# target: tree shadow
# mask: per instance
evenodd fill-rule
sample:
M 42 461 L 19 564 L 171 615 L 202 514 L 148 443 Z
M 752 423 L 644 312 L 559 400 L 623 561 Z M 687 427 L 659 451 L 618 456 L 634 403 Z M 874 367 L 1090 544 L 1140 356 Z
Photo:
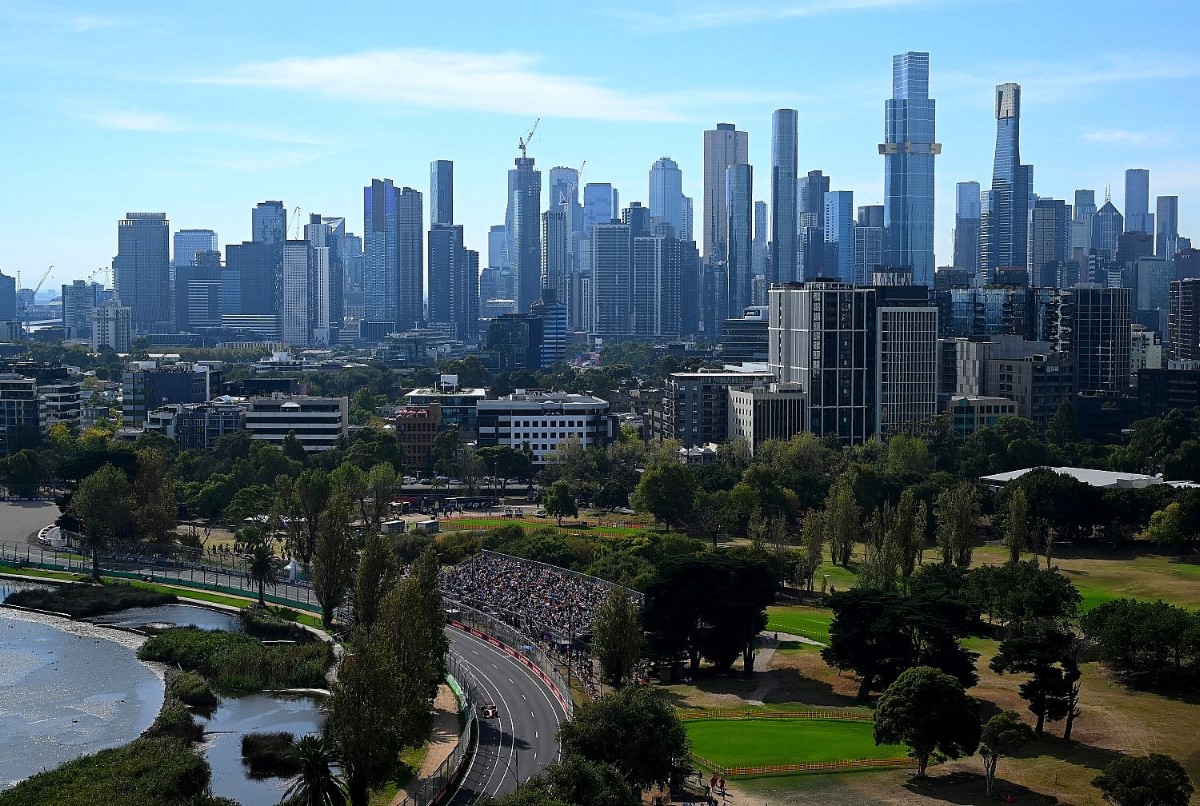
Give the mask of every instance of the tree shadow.
M 910 792 L 942 802 L 967 806 L 1007 802 L 1010 796 L 1015 804 L 1054 804 L 1059 802 L 1056 797 L 1042 794 L 1021 785 L 1010 782 L 1000 777 L 995 780 L 992 795 L 986 794 L 984 774 L 958 770 L 942 775 L 933 774 L 923 778 L 911 777 L 902 787 Z
M 1024 746 L 1011 754 L 1015 758 L 1026 759 L 1047 756 L 1073 765 L 1089 768 L 1099 773 L 1112 762 L 1122 757 L 1123 754 L 1118 751 L 1075 742 L 1067 743 L 1056 737 L 1046 735 Z
M 829 683 L 805 676 L 798 669 L 783 667 L 763 674 L 773 675 L 777 685 L 762 697 L 765 703 L 800 703 L 817 706 L 854 707 L 862 705 L 854 697 L 838 693 Z

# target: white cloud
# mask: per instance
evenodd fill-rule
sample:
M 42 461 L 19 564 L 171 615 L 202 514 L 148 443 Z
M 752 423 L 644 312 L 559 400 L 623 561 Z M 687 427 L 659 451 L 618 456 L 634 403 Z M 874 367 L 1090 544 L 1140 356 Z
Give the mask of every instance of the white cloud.
M 552 114 L 561 117 L 606 120 L 680 121 L 685 117 L 679 107 L 689 101 L 678 96 L 636 96 L 608 88 L 592 80 L 543 71 L 538 57 L 513 53 L 494 54 L 423 49 L 396 49 L 323 57 L 299 57 L 239 66 L 225 75 L 201 79 L 203 83 L 257 87 L 320 94 L 330 98 L 365 103 L 447 110 L 465 110 L 532 116 Z
M 182 123 L 166 115 L 129 110 L 98 110 L 83 113 L 82 117 L 101 128 L 117 130 L 155 132 L 165 132 L 182 131 L 184 127 Z
M 78 14 L 63 18 L 62 23 L 68 30 L 78 33 L 82 33 L 98 29 L 116 27 L 124 27 L 130 24 L 128 20 L 119 17 L 90 14 Z
M 1098 129 L 1085 131 L 1082 135 L 1082 139 L 1088 142 L 1105 145 L 1139 146 L 1148 147 L 1162 147 L 1168 145 L 1172 139 L 1169 133 L 1162 131 L 1134 131 L 1116 128 Z
M 861 12 L 944 5 L 949 0 L 791 0 L 781 2 L 770 2 L 697 5 L 693 4 L 682 5 L 672 12 L 651 12 L 631 10 L 622 10 L 606 12 L 613 16 L 624 19 L 636 28 L 658 32 L 662 29 L 690 29 L 721 28 L 775 21 Z
M 315 153 L 298 151 L 288 152 L 263 152 L 247 154 L 228 154 L 213 157 L 203 160 L 207 164 L 224 171 L 238 172 L 277 171 L 298 167 L 313 162 L 321 156 Z

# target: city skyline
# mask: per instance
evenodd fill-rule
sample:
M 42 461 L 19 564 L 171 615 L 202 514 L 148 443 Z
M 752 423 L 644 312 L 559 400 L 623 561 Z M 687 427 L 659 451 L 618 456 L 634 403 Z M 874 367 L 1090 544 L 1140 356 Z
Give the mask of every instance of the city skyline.
M 360 189 L 375 176 L 426 191 L 431 161 L 455 161 L 455 221 L 464 225 L 465 247 L 485 253 L 488 228 L 504 220 L 506 173 L 535 117 L 543 121 L 528 150 L 540 171 L 588 162 L 584 182 L 611 182 L 623 202 L 649 202 L 648 171 L 655 160 L 668 155 L 682 170 L 684 196 L 703 198 L 702 132 L 726 121 L 749 133 L 749 162 L 759 170 L 754 199 L 770 201 L 771 114 L 777 107 L 799 110 L 799 174 L 820 168 L 859 205 L 883 204 L 883 170 L 875 147 L 882 139 L 892 56 L 911 50 L 930 52 L 930 94 L 938 103 L 937 140 L 945 145 L 936 171 L 935 264 L 950 264 L 956 182 L 990 182 L 994 143 L 993 89 L 1012 81 L 1023 85 L 1022 158 L 1037 168 L 1035 193 L 1070 200 L 1076 188 L 1112 189 L 1113 202 L 1123 212 L 1125 169 L 1149 168 L 1151 212 L 1156 196 L 1179 195 L 1179 232 L 1200 232 L 1200 162 L 1195 158 L 1195 112 L 1179 102 L 1200 67 L 1171 49 L 1095 49 L 1092 42 L 1149 41 L 1165 19 L 1184 24 L 1198 13 L 1184 3 L 1168 3 L 1136 19 L 1025 4 L 1029 33 L 1002 58 L 979 59 L 972 37 L 978 15 L 996 4 L 905 0 L 857 0 L 850 2 L 764 4 L 733 12 L 564 11 L 561 19 L 528 6 L 519 22 L 487 7 L 453 33 L 420 25 L 433 11 L 406 9 L 404 29 L 422 32 L 420 38 L 371 24 L 379 5 L 347 10 L 340 25 L 315 36 L 297 22 L 254 8 L 184 19 L 183 12 L 135 2 L 118 15 L 96 15 L 81 5 L 4 9 L 0 61 L 13 78 L 2 91 L 13 120 L 4 137 L 13 158 L 1 211 L 20 230 L 0 270 L 28 278 L 55 264 L 47 288 L 88 275 L 117 254 L 112 223 L 129 210 L 165 211 L 173 229 L 213 229 L 225 245 L 251 239 L 245 210 L 266 199 L 282 199 L 287 208 L 347 217 L 347 230 L 362 234 Z M 719 69 L 682 55 L 724 38 L 733 24 L 748 43 Z M 633 57 L 679 90 L 668 95 L 631 91 L 618 65 Z M 66 229 L 53 179 L 68 176 L 78 189 Z M 802 31 L 815 48 L 800 58 L 768 47 Z M 800 81 L 806 70 L 834 62 L 840 69 L 818 85 Z M 587 30 L 576 45 L 545 35 L 556 27 Z M 607 59 L 587 58 L 588 49 L 603 43 Z M 1079 32 L 1063 41 L 1058 24 Z

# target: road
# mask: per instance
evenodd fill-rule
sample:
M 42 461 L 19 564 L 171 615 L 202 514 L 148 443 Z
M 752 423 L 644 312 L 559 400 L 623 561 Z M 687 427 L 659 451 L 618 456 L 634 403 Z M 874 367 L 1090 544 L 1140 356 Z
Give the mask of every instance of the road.
M 13 500 L 0 502 L 0 542 L 24 543 L 31 534 L 35 533 L 43 527 L 54 522 L 60 513 L 57 506 L 51 501 L 27 501 Z
M 473 682 L 479 700 L 493 700 L 499 713 L 496 719 L 480 719 L 478 749 L 451 804 L 472 804 L 483 796 L 498 796 L 514 790 L 517 781 L 524 781 L 555 761 L 558 753 L 556 738 L 558 725 L 565 717 L 564 710 L 549 688 L 530 670 L 496 647 L 456 629 L 447 628 L 453 653 L 457 654 L 474 678 Z

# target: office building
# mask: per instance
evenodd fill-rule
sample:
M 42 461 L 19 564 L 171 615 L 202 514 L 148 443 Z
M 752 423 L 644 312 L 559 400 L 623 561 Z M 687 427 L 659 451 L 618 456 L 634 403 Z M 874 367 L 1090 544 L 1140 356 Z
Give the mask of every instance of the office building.
M 1047 424 L 1062 403 L 1072 399 L 1078 388 L 1076 373 L 1076 357 L 1069 353 L 1048 351 L 1037 353 L 993 358 L 988 360 L 986 389 L 989 396 L 1002 397 L 1014 401 L 1016 415 L 1034 421 L 1039 435 L 1044 435 Z
M 584 187 L 583 210 L 583 237 L 591 238 L 592 228 L 598 224 L 606 224 L 620 219 L 619 193 L 610 183 L 589 183 Z
M 1200 365 L 1189 361 L 1180 363 L 1172 362 L 1166 368 L 1154 369 L 1142 369 L 1137 376 L 1138 413 L 1141 418 L 1160 417 L 1172 410 L 1179 410 L 1190 415 L 1200 406 Z
M 1200 278 L 1186 278 L 1171 282 L 1169 287 L 1168 334 L 1168 357 L 1173 361 L 1200 361 Z
M 475 343 L 478 331 L 479 305 L 478 253 L 463 247 L 463 225 L 433 224 L 428 233 L 429 282 L 428 313 L 428 324 L 449 326 L 454 338 L 467 343 Z
M 563 208 L 566 214 L 569 236 L 568 241 L 572 269 L 576 266 L 578 259 L 577 251 L 579 247 L 578 241 L 583 230 L 583 210 L 580 202 L 579 187 L 580 173 L 577 169 L 558 166 L 550 169 L 548 182 L 549 190 L 548 208 L 553 209 Z
M 275 316 L 280 308 L 282 289 L 282 243 L 252 242 L 228 245 L 226 251 L 226 268 L 221 274 L 223 286 L 228 285 L 228 292 L 222 305 L 222 314 L 232 314 L 262 316 Z
M 430 163 L 430 190 L 429 205 L 430 225 L 454 225 L 454 163 L 449 160 L 435 160 Z
M 114 289 L 132 312 L 134 330 L 140 332 L 160 332 L 167 329 L 169 324 L 170 280 L 169 244 L 170 238 L 169 222 L 164 213 L 127 213 L 125 218 L 118 222 L 118 254 L 113 260 Z
M 685 196 L 682 198 L 681 231 L 677 236 L 681 241 L 690 242 L 694 242 L 694 200 L 690 197 Z
M 827 274 L 843 282 L 850 283 L 855 282 L 855 225 L 853 195 L 852 191 L 829 191 L 823 197 L 823 222 L 822 229 L 825 242 L 831 250 L 827 252 L 828 261 Z
M 867 205 L 858 207 L 858 214 L 853 231 L 854 238 L 853 255 L 853 282 L 864 285 L 871 284 L 875 271 L 884 264 L 884 258 L 886 243 L 886 234 L 883 226 L 884 214 L 884 205 Z
M 507 255 L 506 232 L 504 225 L 492 225 L 488 232 L 488 268 L 508 268 L 509 264 Z
M 262 243 L 272 243 L 281 245 L 287 239 L 287 211 L 282 201 L 265 201 L 258 204 L 252 211 L 252 241 Z
M 658 235 L 633 238 L 632 252 L 631 303 L 631 335 L 642 337 L 662 337 L 678 340 L 681 332 L 680 312 L 682 256 L 681 243 L 669 233 L 669 228 L 664 226 Z
M 279 313 L 281 336 L 286 343 L 297 345 L 306 345 L 310 344 L 309 333 L 309 252 L 307 240 L 285 240 L 283 248 L 283 269 L 281 281 L 282 295 L 282 305 Z
M 1032 192 L 1032 166 L 1022 165 L 1020 159 L 1020 131 L 1021 87 L 1014 82 L 996 86 L 995 97 L 996 140 L 993 175 L 982 220 L 981 243 L 981 265 L 988 273 L 989 280 L 995 270 L 1005 267 L 1026 267 L 1028 263 L 1028 225 Z
M 876 432 L 884 436 L 913 429 L 917 426 L 932 421 L 938 412 L 938 309 L 927 301 L 927 292 L 923 286 L 880 286 L 876 288 L 875 311 L 875 374 Z
M 1072 222 L 1071 251 L 1072 255 L 1076 254 L 1076 249 L 1085 254 L 1091 249 L 1092 221 L 1097 211 L 1094 190 L 1076 189 L 1074 196 L 1074 203 L 1072 207 Z
M 651 413 L 650 434 L 657 441 L 678 440 L 685 449 L 728 440 L 729 414 L 728 389 L 749 387 L 755 384 L 768 384 L 777 380 L 771 372 L 764 370 L 739 371 L 734 369 L 669 373 L 665 382 L 661 408 Z
M 1124 198 L 1125 216 L 1125 232 L 1139 232 L 1151 235 L 1155 234 L 1154 216 L 1149 210 L 1149 171 L 1145 169 L 1128 169 L 1125 173 L 1125 194 Z
M 543 289 L 542 298 L 531 306 L 531 314 L 542 319 L 542 337 L 540 365 L 546 367 L 566 360 L 570 340 L 568 328 L 568 314 L 567 305 L 558 299 L 553 289 Z
M 506 215 L 507 241 L 509 258 L 515 274 L 516 288 L 516 303 L 518 312 L 528 312 L 532 304 L 540 298 L 542 284 L 541 279 L 541 172 L 535 169 L 535 160 L 526 156 L 523 148 L 522 155 L 514 160 L 515 168 L 508 170 L 508 205 Z
M 753 216 L 754 226 L 752 246 L 752 258 L 751 265 L 752 281 L 756 289 L 769 287 L 768 275 L 770 270 L 769 261 L 768 216 L 768 205 L 762 201 L 755 201 L 753 205 Z M 762 300 L 758 301 L 758 290 L 753 294 L 757 304 L 765 304 L 765 290 Z
M 423 280 L 424 266 L 422 193 L 409 187 L 396 188 L 390 179 L 373 179 L 371 185 L 364 188 L 364 300 L 366 321 L 393 324 L 397 331 L 412 329 L 423 320 Z
M 1054 339 L 1061 350 L 1071 353 L 1075 359 L 1077 384 L 1079 392 L 1121 392 L 1127 387 L 1130 370 L 1130 334 L 1132 293 L 1130 289 L 1106 288 L 1093 284 L 1080 284 L 1074 288 L 1056 293 L 1066 301 L 1065 310 L 1060 311 L 1058 322 L 1059 331 Z
M 1173 258 L 1178 250 L 1179 233 L 1178 222 L 1178 196 L 1158 196 L 1156 204 L 1157 211 L 1156 224 L 1156 235 L 1155 254 L 1160 257 L 1168 259 Z
M 635 201 L 621 211 L 620 221 L 630 227 L 630 236 L 634 238 L 641 237 L 649 237 L 652 233 L 652 224 L 649 209 L 637 201 Z
M 629 334 L 631 325 L 632 303 L 632 241 L 628 224 L 612 222 L 593 226 L 591 238 L 592 307 L 590 332 L 597 337 L 622 337 Z
M 797 270 L 800 280 L 813 280 L 827 275 L 825 263 L 826 251 L 823 232 L 825 194 L 830 191 L 830 179 L 817 169 L 798 179 L 797 203 L 798 215 L 797 256 Z
M 961 441 L 980 429 L 994 427 L 1002 417 L 1016 416 L 1016 403 L 1006 398 L 974 395 L 955 395 L 950 398 L 948 410 L 951 416 L 952 429 L 956 438 Z
M 877 402 L 877 361 L 875 300 L 876 290 L 830 281 L 817 281 L 774 288 L 769 293 L 769 368 L 780 382 L 799 384 L 809 396 L 806 429 L 824 439 L 835 439 L 843 444 L 861 444 L 876 433 L 878 415 Z
M 730 211 L 728 210 L 729 194 L 726 186 L 729 168 L 736 165 L 748 165 L 748 133 L 737 130 L 734 124 L 718 123 L 715 129 L 705 131 L 703 137 L 703 202 L 702 237 L 703 255 L 707 261 L 726 260 L 728 252 Z M 745 172 L 734 175 L 745 178 Z
M 683 217 L 684 211 L 684 197 L 682 191 L 682 173 L 677 163 L 668 157 L 664 156 L 654 162 L 649 171 L 649 209 L 651 217 L 671 227 L 671 236 L 682 239 L 684 235 Z
M 99 285 L 86 280 L 76 280 L 69 284 L 61 285 L 62 319 L 65 338 L 69 340 L 87 340 L 91 338 L 94 309 L 97 307 Z M 0 304 L 0 320 L 6 319 Z M 9 318 L 15 319 L 15 312 Z M 4 279 L 0 276 L 0 286 Z M 0 297 L 4 293 L 0 291 Z
M 929 53 L 909 52 L 893 56 L 893 98 L 885 102 L 885 138 L 878 151 L 885 159 L 885 225 L 887 232 L 886 262 L 890 265 L 912 267 L 915 284 L 931 286 L 934 272 L 934 161 L 942 146 L 935 141 L 935 101 L 929 97 Z
M 447 429 L 458 429 L 461 442 L 468 442 L 476 439 L 477 431 L 477 407 L 479 402 L 487 397 L 487 391 L 482 388 L 458 388 L 456 383 L 441 384 L 437 388 L 429 387 L 415 389 L 404 396 L 406 407 L 424 407 L 435 403 L 440 406 L 443 426 Z
M 752 303 L 753 253 L 753 172 L 750 164 L 736 164 L 727 167 L 724 185 L 726 193 L 725 209 L 728 219 L 724 234 L 727 251 L 725 257 L 727 272 L 728 290 L 726 300 L 726 310 L 739 310 Z
M 202 252 L 216 252 L 219 248 L 217 235 L 212 229 L 187 229 L 176 231 L 173 238 L 173 247 L 172 266 L 176 268 L 183 266 L 195 266 L 197 257 Z
M 748 306 L 740 316 L 726 319 L 722 325 L 718 352 L 721 359 L 725 364 L 764 363 L 768 358 L 768 306 Z
M 956 202 L 955 225 L 953 233 L 953 267 L 967 272 L 973 277 L 979 270 L 982 211 L 981 206 L 980 183 L 972 181 L 956 183 Z
M 210 367 L 200 364 L 161 364 L 156 361 L 137 361 L 129 363 L 122 374 L 122 424 L 127 427 L 142 427 L 150 411 L 171 403 L 200 403 L 208 401 L 217 391 L 217 375 L 210 374 Z
M 805 411 L 807 396 L 799 384 L 759 383 L 745 388 L 728 388 L 728 428 L 727 439 L 732 440 L 744 440 L 752 454 L 766 440 L 786 441 L 803 431 L 806 422 Z
M 498 371 L 509 372 L 519 370 L 534 372 L 542 368 L 543 318 L 535 313 L 509 313 L 490 319 L 483 338 L 482 349 L 488 355 L 489 366 Z
M 44 407 L 40 403 L 36 379 L 11 372 L 0 372 L 0 456 L 8 456 L 26 448 L 32 449 L 37 447 L 47 427 Z
M 95 308 L 93 314 L 91 343 L 94 353 L 107 347 L 120 354 L 125 354 L 131 351 L 133 329 L 131 309 L 122 305 L 118 297 L 114 295 L 101 307 Z
M 606 448 L 616 436 L 616 420 L 609 415 L 609 402 L 592 396 L 558 392 L 538 393 L 513 393 L 496 400 L 481 400 L 478 404 L 478 443 L 479 447 L 504 446 L 530 452 L 534 466 L 544 465 L 559 450 L 569 442 L 575 442 L 585 448 Z
M 1070 258 L 1070 231 L 1069 212 L 1065 201 L 1046 198 L 1037 198 L 1030 214 L 1028 260 L 1027 268 L 1032 284 L 1039 286 L 1056 286 L 1058 267 Z
M 798 255 L 797 240 L 799 211 L 797 200 L 799 172 L 798 167 L 798 112 L 793 109 L 777 109 L 772 116 L 771 187 L 771 236 L 770 270 L 766 276 L 770 284 L 800 281 L 797 264 Z
M 199 266 L 193 264 L 177 266 L 174 270 L 175 274 L 172 305 L 172 333 L 195 333 L 199 328 L 220 328 L 221 306 L 221 273 L 219 267 Z
M 321 397 L 277 394 L 270 397 L 251 397 L 247 403 L 245 426 L 253 439 L 267 441 L 279 447 L 289 434 L 294 434 L 307 452 L 319 452 L 331 449 L 348 433 L 348 399 L 344 397 Z
M 1124 220 L 1122 215 L 1112 203 L 1110 199 L 1106 199 L 1105 204 L 1093 215 L 1091 223 L 1091 249 L 1098 255 L 1108 260 L 1115 260 L 1117 255 L 1119 239 L 1124 231 Z
M 17 321 L 17 299 L 16 278 L 0 273 L 0 321 Z

